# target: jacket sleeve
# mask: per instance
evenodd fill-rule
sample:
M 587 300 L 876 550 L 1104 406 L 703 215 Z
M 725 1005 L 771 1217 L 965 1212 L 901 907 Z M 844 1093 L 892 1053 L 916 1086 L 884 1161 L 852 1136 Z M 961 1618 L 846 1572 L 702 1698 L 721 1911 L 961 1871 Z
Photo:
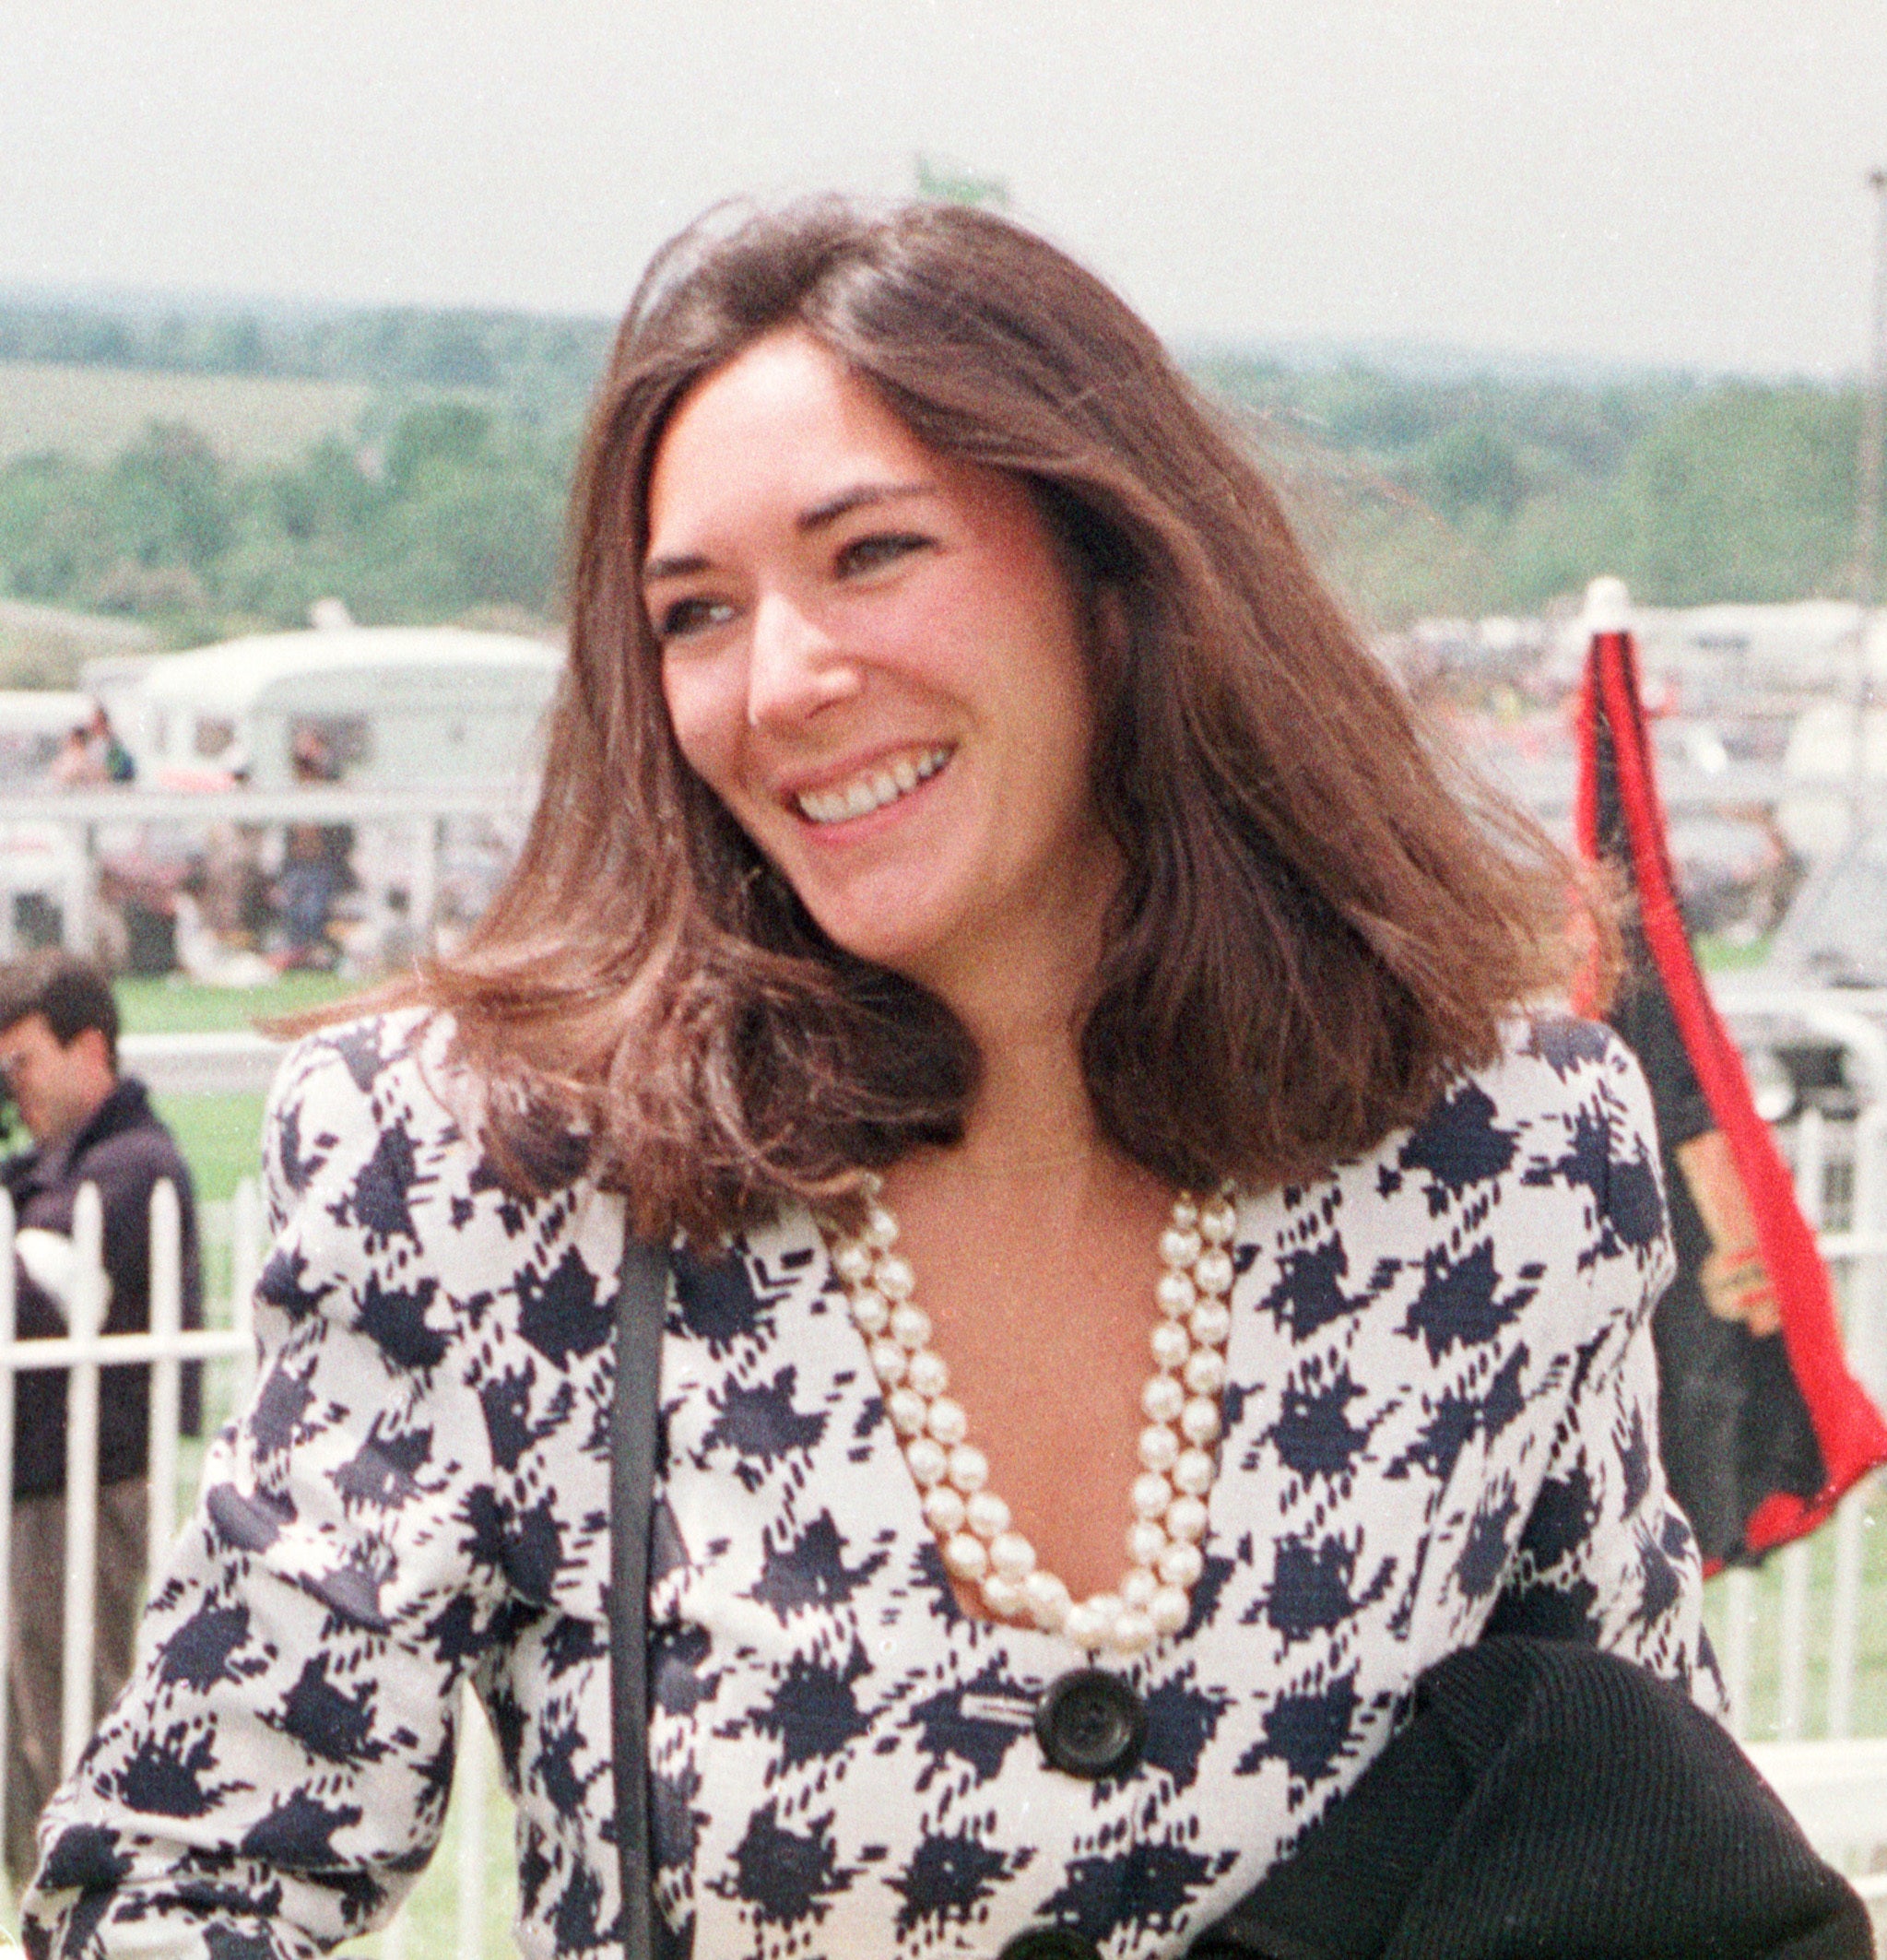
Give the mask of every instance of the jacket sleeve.
M 1659 1450 L 1657 1368 L 1651 1315 L 1674 1272 L 1654 1116 L 1642 1071 L 1627 1047 L 1612 1038 L 1601 1057 L 1593 1120 L 1605 1130 L 1605 1163 L 1589 1266 L 1593 1310 L 1589 1331 L 1568 1357 L 1569 1387 L 1542 1482 L 1488 1631 L 1572 1638 L 1596 1645 L 1678 1683 L 1715 1714 L 1724 1710 L 1723 1686 L 1702 1620 L 1702 1562 L 1692 1529 L 1668 1490 Z
M 289 1057 L 271 1102 L 266 1144 L 270 1214 L 277 1234 L 256 1298 L 260 1364 L 249 1404 L 216 1441 L 205 1471 L 202 1501 L 147 1612 L 136 1672 L 41 1824 L 41 1868 L 22 1908 L 27 1948 L 40 1959 L 161 1951 L 167 1955 L 308 1955 L 378 1923 L 410 1884 L 436 1842 L 451 1783 L 455 1687 L 493 1642 L 503 1602 L 492 1554 L 493 1470 L 480 1404 L 465 1379 L 464 1313 L 428 1273 L 419 1247 L 449 1222 L 437 1169 L 442 1152 L 465 1147 L 443 1115 L 429 1137 L 372 1093 L 369 1037 L 307 1042 Z

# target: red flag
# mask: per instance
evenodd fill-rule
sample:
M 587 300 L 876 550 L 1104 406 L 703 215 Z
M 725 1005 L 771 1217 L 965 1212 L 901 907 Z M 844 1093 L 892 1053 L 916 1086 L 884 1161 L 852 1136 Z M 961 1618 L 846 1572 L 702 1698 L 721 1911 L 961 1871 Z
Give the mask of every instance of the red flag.
M 1756 1113 L 1741 1062 L 1704 986 L 1676 900 L 1631 636 L 1623 630 L 1593 633 L 1581 706 L 1577 831 L 1581 852 L 1616 864 L 1636 900 L 1624 923 L 1628 973 L 1609 1019 L 1644 1064 L 1658 1119 L 1679 1273 L 1653 1318 L 1660 1376 L 1660 1443 L 1670 1486 L 1693 1523 L 1709 1564 L 1749 1560 L 1816 1528 L 1857 1479 L 1887 1459 L 1887 1425 L 1846 1365 L 1830 1279 L 1768 1127 Z

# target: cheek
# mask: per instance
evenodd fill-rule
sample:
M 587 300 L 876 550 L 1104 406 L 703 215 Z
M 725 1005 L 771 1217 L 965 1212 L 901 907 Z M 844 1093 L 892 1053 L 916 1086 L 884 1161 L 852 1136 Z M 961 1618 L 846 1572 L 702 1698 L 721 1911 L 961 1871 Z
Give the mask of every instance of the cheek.
M 662 672 L 662 691 L 676 742 L 690 767 L 718 791 L 728 773 L 742 718 L 740 703 L 704 665 L 665 661 Z

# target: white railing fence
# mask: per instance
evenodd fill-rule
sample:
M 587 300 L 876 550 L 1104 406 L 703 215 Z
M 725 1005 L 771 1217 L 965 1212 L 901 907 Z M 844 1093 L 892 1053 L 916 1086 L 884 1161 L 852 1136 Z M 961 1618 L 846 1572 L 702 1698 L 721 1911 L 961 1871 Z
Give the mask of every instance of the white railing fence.
M 59 1367 L 69 1374 L 62 1761 L 69 1767 L 89 1734 L 97 1518 L 97 1441 L 100 1367 L 127 1363 L 150 1363 L 149 1561 L 160 1568 L 178 1529 L 182 1454 L 179 1431 L 183 1364 L 220 1364 L 223 1376 L 205 1402 L 212 1416 L 240 1404 L 254 1361 L 252 1296 L 265 1249 L 259 1191 L 252 1179 L 230 1201 L 202 1207 L 206 1327 L 183 1330 L 177 1195 L 164 1184 L 153 1196 L 151 1321 L 148 1333 L 100 1334 L 105 1297 L 97 1191 L 81 1192 L 74 1225 L 82 1272 L 64 1339 L 17 1340 L 12 1202 L 0 1190 L 0 1464 L 13 1458 L 13 1380 L 24 1372 Z M 1887 1656 L 1879 1635 L 1887 1619 L 1887 1543 L 1870 1543 L 1870 1506 L 1887 1500 L 1877 1478 L 1846 1499 L 1828 1531 L 1785 1552 L 1761 1574 L 1736 1570 L 1713 1582 L 1711 1608 L 1732 1702 L 1732 1722 L 1826 1849 L 1864 1859 L 1887 1841 Z M 1779 1131 L 1803 1204 L 1837 1281 L 1852 1366 L 1878 1399 L 1887 1400 L 1887 1041 L 1872 1024 L 1820 997 L 1739 997 L 1730 1013 L 1785 1014 L 1838 1035 L 1860 1058 L 1872 1091 L 1853 1118 L 1832 1119 L 1811 1105 Z M 398 1960 L 421 1953 L 480 1960 L 493 1936 L 492 1904 L 506 1883 L 505 1860 L 488 1855 L 488 1808 L 496 1789 L 495 1755 L 485 1720 L 468 1693 L 451 1819 L 450 1912 L 443 1871 L 380 1938 L 381 1954 Z M 6 1651 L 11 1505 L 0 1504 L 0 1652 Z M 214 1064 L 252 1069 L 258 1058 L 246 1053 Z M 0 1764 L 6 1760 L 6 1696 L 0 1695 Z M 140 1057 L 147 1074 L 162 1077 L 162 1057 Z

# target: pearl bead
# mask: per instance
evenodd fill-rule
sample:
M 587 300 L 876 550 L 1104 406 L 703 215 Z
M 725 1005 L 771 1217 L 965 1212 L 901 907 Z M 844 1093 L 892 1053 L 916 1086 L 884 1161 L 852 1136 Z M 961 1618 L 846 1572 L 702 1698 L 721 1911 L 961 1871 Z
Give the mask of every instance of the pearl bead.
M 1141 1564 L 1124 1575 L 1119 1586 L 1120 1595 L 1126 1606 L 1132 1610 L 1145 1611 L 1160 1585 L 1152 1572 Z
M 887 1399 L 887 1409 L 894 1427 L 901 1436 L 910 1437 L 922 1434 L 930 1409 L 925 1399 L 907 1387 L 892 1388 Z
M 1159 1635 L 1169 1635 L 1179 1632 L 1185 1624 L 1190 1616 L 1190 1600 L 1185 1590 L 1173 1587 L 1162 1587 L 1155 1594 L 1147 1610 L 1149 1617 Z
M 926 1347 L 911 1354 L 907 1378 L 911 1386 L 920 1393 L 932 1398 L 943 1395 L 949 1386 L 949 1376 L 948 1367 L 940 1356 Z
M 967 1514 L 969 1528 L 980 1537 L 988 1541 L 1008 1530 L 1012 1520 L 1009 1506 L 998 1494 L 980 1488 L 968 1498 Z
M 1153 1424 L 1143 1430 L 1138 1439 L 1138 1451 L 1140 1462 L 1148 1470 L 1164 1473 L 1172 1469 L 1177 1459 L 1180 1449 L 1179 1440 L 1173 1430 L 1162 1424 Z
M 867 1288 L 852 1295 L 852 1312 L 855 1324 L 868 1337 L 882 1333 L 888 1325 L 890 1312 L 890 1303 L 874 1289 Z
M 1017 1617 L 1025 1610 L 1026 1600 L 1021 1586 L 1015 1579 L 993 1572 L 981 1582 L 982 1597 L 992 1612 L 1001 1618 L 1009 1619 Z
M 1071 1607 L 1071 1600 L 1065 1583 L 1056 1576 L 1038 1568 L 1028 1576 L 1021 1584 L 1029 1611 L 1038 1625 L 1050 1632 L 1059 1630 L 1066 1621 Z
M 1145 1612 L 1128 1609 L 1117 1615 L 1110 1630 L 1108 1644 L 1114 1651 L 1125 1655 L 1141 1652 L 1150 1646 L 1157 1635 L 1153 1622 Z
M 958 1531 L 944 1543 L 943 1555 L 947 1568 L 953 1576 L 966 1580 L 980 1580 L 988 1569 L 988 1554 L 983 1541 L 968 1531 Z
M 1161 1369 L 1170 1371 L 1182 1365 L 1191 1352 L 1192 1341 L 1185 1328 L 1173 1321 L 1162 1320 L 1152 1328 L 1150 1339 L 1151 1351 L 1156 1363 Z M 1203 1309 L 1195 1309 L 1194 1319 Z
M 1198 1541 L 1208 1529 L 1206 1496 L 1218 1472 L 1211 1449 L 1222 1433 L 1226 1364 L 1220 1350 L 1228 1339 L 1236 1210 L 1228 1187 L 1202 1205 L 1187 1194 L 1177 1198 L 1158 1246 L 1162 1269 L 1155 1287 L 1160 1317 L 1149 1335 L 1157 1372 L 1142 1386 L 1141 1407 L 1148 1423 L 1136 1446 L 1143 1467 L 1129 1489 L 1134 1517 L 1125 1539 L 1129 1563 L 1117 1588 L 1074 1603 L 1064 1582 L 1041 1569 L 1030 1540 L 1013 1529 L 1008 1504 L 988 1490 L 989 1461 L 967 1438 L 969 1414 L 949 1394 L 950 1370 L 931 1346 L 934 1323 L 913 1300 L 917 1281 L 909 1262 L 894 1251 L 900 1230 L 875 1174 L 858 1178 L 868 1206 L 861 1234 L 833 1241 L 831 1256 L 921 1498 L 923 1512 L 953 1579 L 978 1586 L 989 1613 L 1060 1633 L 1090 1654 L 1138 1655 L 1162 1635 L 1182 1630 L 1191 1616 L 1190 1590 L 1204 1568 Z
M 1141 1396 L 1141 1410 L 1151 1422 L 1169 1424 L 1176 1421 L 1184 1406 L 1185 1393 L 1179 1382 L 1172 1375 L 1161 1374 L 1150 1377 L 1143 1388 Z
M 1139 1518 L 1128 1527 L 1126 1541 L 1128 1557 L 1136 1566 L 1150 1565 L 1168 1541 L 1168 1534 L 1160 1523 L 1148 1518 Z
M 1156 1300 L 1162 1312 L 1171 1317 L 1183 1317 L 1197 1304 L 1197 1291 L 1189 1275 L 1185 1272 L 1170 1269 L 1162 1272 L 1156 1285 Z
M 939 1483 L 926 1493 L 923 1506 L 926 1520 L 936 1533 L 946 1539 L 964 1528 L 966 1520 L 966 1509 L 963 1495 L 947 1483 Z
M 989 1551 L 992 1568 L 1006 1579 L 1020 1583 L 1035 1569 L 1036 1554 L 1031 1542 L 1020 1533 L 1005 1530 L 989 1541 Z
M 963 1443 L 968 1428 L 967 1415 L 961 1405 L 946 1397 L 939 1397 L 928 1404 L 927 1425 L 930 1435 L 948 1448 Z

